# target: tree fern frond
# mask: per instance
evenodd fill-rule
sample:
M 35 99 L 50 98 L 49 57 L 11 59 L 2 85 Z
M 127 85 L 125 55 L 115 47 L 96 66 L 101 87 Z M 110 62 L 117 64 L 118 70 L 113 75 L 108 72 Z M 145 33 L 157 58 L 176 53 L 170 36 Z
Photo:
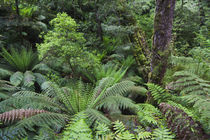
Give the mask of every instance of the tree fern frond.
M 102 123 L 109 125 L 110 125 L 111 121 L 100 112 L 94 109 L 86 109 L 84 112 L 87 116 L 88 121 L 92 124 L 92 123 L 96 121 Z
M 0 79 L 3 79 L 9 77 L 14 73 L 10 71 L 2 68 L 0 68 Z
M 130 88 L 134 86 L 135 83 L 134 83 L 130 81 L 122 81 L 122 82 L 114 84 L 114 85 L 108 88 L 107 89 L 105 93 L 104 92 L 104 96 L 102 96 L 102 100 L 103 99 L 106 97 L 116 95 L 125 95 L 125 93 L 129 91 Z
M 106 98 L 105 99 L 100 101 L 96 107 L 97 109 L 101 109 L 102 107 L 109 110 L 121 108 L 119 109 L 128 109 L 128 108 L 132 110 L 135 110 L 136 108 L 136 106 L 132 100 L 128 98 L 118 95 L 114 96 L 110 96 Z
M 5 48 L 3 48 L 1 53 L 2 57 L 6 60 L 14 71 L 18 71 L 25 72 L 26 70 L 30 70 L 39 62 L 38 60 L 38 56 L 37 54 L 33 52 L 31 48 L 27 49 L 26 48 L 22 48 L 20 51 L 15 49 L 16 48 L 11 48 L 9 53 Z
M 188 94 L 201 94 L 199 95 L 203 94 L 203 95 L 207 94 L 210 88 L 210 82 L 202 79 L 200 78 L 196 75 L 186 71 L 179 71 L 174 74 L 174 76 L 178 78 L 178 80 L 174 83 L 174 87 L 180 90 L 181 90 L 181 95 Z
M 19 120 L 30 117 L 34 115 L 42 113 L 46 113 L 48 111 L 42 110 L 26 109 L 15 109 L 17 110 L 13 110 L 6 112 L 5 112 L 1 114 L 0 115 L 0 120 L 5 123 L 12 123 L 14 121 Z
M 28 118 L 26 118 L 16 123 L 12 129 L 13 131 L 17 131 L 18 133 L 18 137 L 23 137 L 27 135 L 27 130 L 34 131 L 35 131 L 34 126 L 43 126 L 43 124 L 44 124 L 50 127 L 57 126 L 62 125 L 60 126 L 65 126 L 67 120 L 68 122 L 69 118 L 70 117 L 64 114 L 53 113 L 49 112 L 50 113 L 43 113 L 32 116 Z
M 45 107 L 48 106 L 50 107 L 48 108 L 55 108 L 62 110 L 66 109 L 64 108 L 63 108 L 56 103 L 55 102 L 54 100 L 46 96 L 39 94 L 38 94 L 34 92 L 25 91 L 22 91 L 18 92 L 12 97 L 8 99 L 1 102 L 0 103 L 0 112 L 10 111 L 8 110 L 10 110 L 9 106 L 10 107 L 16 108 L 27 107 L 35 109 L 38 109 L 35 107 L 39 106 L 39 109 L 45 109 L 49 107 Z M 34 102 L 35 104 L 36 103 L 34 108 L 33 106 Z M 44 105 L 43 107 L 42 104 Z M 44 104 L 42 103 L 46 103 Z

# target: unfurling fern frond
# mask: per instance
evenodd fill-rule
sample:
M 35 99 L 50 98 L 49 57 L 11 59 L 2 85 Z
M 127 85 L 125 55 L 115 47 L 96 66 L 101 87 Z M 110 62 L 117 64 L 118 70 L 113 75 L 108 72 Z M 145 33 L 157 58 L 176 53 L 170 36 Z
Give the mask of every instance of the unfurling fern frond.
M 14 110 L 2 113 L 1 115 L 0 113 L 0 121 L 6 123 L 10 123 L 14 121 L 21 120 L 25 118 L 27 118 L 33 116 L 37 114 L 44 113 L 48 112 L 44 110 L 25 109 L 17 109 L 15 110 Z
M 153 134 L 153 138 L 151 139 L 156 140 L 174 140 L 175 136 L 170 132 L 170 130 L 163 127 L 160 127 L 154 130 L 152 136 Z
M 152 83 L 148 83 L 147 85 L 149 89 L 149 90 L 151 93 L 155 101 L 157 101 L 158 105 L 160 103 L 168 100 L 171 99 L 171 95 L 170 94 L 166 92 L 166 90 L 159 86 Z
M 168 126 L 176 135 L 178 139 L 204 139 L 204 136 L 202 128 L 201 128 L 199 123 L 194 121 L 192 118 L 193 117 L 190 117 L 182 110 L 178 108 L 165 103 L 161 103 L 159 106 L 161 111 L 165 116 L 167 121 Z

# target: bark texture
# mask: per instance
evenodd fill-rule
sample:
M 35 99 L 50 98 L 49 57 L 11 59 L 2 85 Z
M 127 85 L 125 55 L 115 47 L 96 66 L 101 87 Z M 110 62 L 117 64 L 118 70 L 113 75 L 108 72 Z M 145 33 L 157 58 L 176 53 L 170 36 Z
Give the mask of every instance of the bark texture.
M 151 72 L 149 76 L 149 81 L 158 84 L 162 84 L 162 80 L 166 71 L 167 67 L 168 59 L 170 52 L 170 47 L 169 47 L 171 39 L 174 11 L 176 0 L 156 0 L 156 7 L 154 23 L 154 32 L 153 43 L 151 61 Z

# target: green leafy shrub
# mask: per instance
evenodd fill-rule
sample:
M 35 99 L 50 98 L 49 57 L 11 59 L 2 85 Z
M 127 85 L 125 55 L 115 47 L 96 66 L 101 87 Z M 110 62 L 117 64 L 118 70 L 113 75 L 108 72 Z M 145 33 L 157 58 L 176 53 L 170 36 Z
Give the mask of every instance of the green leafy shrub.
M 55 18 L 49 22 L 53 28 L 52 30 L 47 32 L 47 34 L 43 35 L 44 42 L 41 44 L 37 44 L 40 59 L 60 59 L 60 60 L 68 65 L 75 74 L 75 70 L 78 65 L 81 68 L 83 68 L 91 70 L 91 69 L 99 64 L 99 61 L 96 56 L 95 56 L 91 53 L 87 51 L 84 45 L 85 41 L 84 36 L 83 38 L 83 33 L 77 31 L 78 27 L 78 26 L 74 19 L 73 19 L 65 13 L 58 13 L 56 18 Z

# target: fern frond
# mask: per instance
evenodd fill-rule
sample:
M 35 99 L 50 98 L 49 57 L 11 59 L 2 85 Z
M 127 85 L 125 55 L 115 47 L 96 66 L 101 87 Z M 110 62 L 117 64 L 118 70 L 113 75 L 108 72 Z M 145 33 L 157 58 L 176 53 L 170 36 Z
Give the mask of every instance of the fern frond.
M 130 131 L 124 131 L 126 132 L 118 133 L 115 138 L 117 140 L 135 140 L 135 135 L 129 132 Z
M 4 47 L 1 54 L 4 59 L 4 61 L 5 59 L 14 71 L 18 71 L 25 72 L 26 70 L 30 70 L 39 62 L 38 60 L 38 56 L 37 54 L 33 52 L 31 48 L 27 49 L 26 48 L 22 48 L 20 51 L 15 49 L 16 48 L 11 48 L 9 53 Z
M 147 85 L 149 89 L 149 90 L 151 93 L 154 99 L 154 100 L 158 102 L 158 104 L 165 101 L 169 100 L 171 97 L 171 95 L 170 94 L 166 92 L 166 90 L 159 86 L 152 83 L 148 83 Z
M 9 77 L 14 73 L 10 71 L 2 68 L 0 68 L 0 79 L 3 79 Z
M 110 125 L 111 121 L 100 112 L 94 109 L 87 109 L 83 112 L 87 115 L 87 118 L 90 123 L 91 124 L 96 121 L 102 123 L 109 125 Z
M 53 110 L 64 110 L 65 112 L 65 108 L 64 108 L 59 105 L 52 99 L 48 97 L 41 94 L 35 93 L 36 92 L 25 91 L 21 91 L 14 94 L 13 97 L 10 98 L 1 102 L 0 103 L 0 112 L 3 112 L 8 111 L 15 107 L 16 108 L 25 108 L 42 109 L 53 108 Z M 11 109 L 9 108 L 12 107 Z M 34 105 L 36 106 L 33 106 Z
M 139 120 L 140 123 L 147 126 L 148 124 L 152 124 L 156 125 L 161 124 L 160 118 L 161 116 L 161 112 L 156 108 L 152 105 L 150 104 L 138 104 L 137 111 L 138 111 L 137 113 Z
M 210 89 L 210 82 L 202 79 L 198 77 L 198 76 L 187 71 L 179 71 L 174 74 L 174 76 L 178 78 L 178 80 L 174 83 L 174 87 L 182 91 L 180 93 L 181 95 L 192 94 L 197 94 L 204 95 L 208 94 L 208 93 Z
M 143 140 L 148 139 L 152 137 L 152 133 L 150 132 L 144 131 L 146 132 L 139 132 L 137 136 L 136 137 L 137 140 Z
M 46 113 L 48 111 L 42 110 L 26 109 L 15 109 L 17 110 L 13 110 L 6 112 L 5 112 L 1 114 L 0 115 L 0 121 L 4 122 L 5 123 L 12 123 L 13 121 L 22 120 L 22 119 L 30 117 L 34 115 L 42 113 Z
M 44 124 L 50 127 L 59 126 L 65 126 L 67 120 L 68 122 L 69 118 L 70 117 L 64 114 L 53 113 L 49 112 L 50 113 L 43 113 L 32 116 L 28 118 L 26 118 L 16 123 L 12 129 L 12 131 L 16 131 L 18 133 L 18 137 L 25 137 L 27 134 L 27 130 L 31 131 L 35 131 L 34 127 L 37 126 L 41 127 Z
M 113 129 L 115 132 L 115 134 L 121 133 L 125 131 L 126 130 L 124 124 L 118 120 L 114 122 L 113 123 Z
M 114 84 L 114 85 L 108 88 L 107 89 L 105 93 L 104 92 L 104 96 L 102 96 L 102 100 L 103 99 L 106 97 L 116 95 L 125 95 L 125 93 L 129 91 L 130 88 L 134 86 L 135 83 L 130 81 L 122 81 L 122 82 Z
M 109 110 L 121 108 L 119 109 L 128 109 L 135 110 L 136 108 L 136 106 L 132 100 L 128 98 L 121 96 L 118 95 L 114 96 L 110 96 L 99 102 L 97 106 L 95 107 L 98 109 L 104 108 Z
M 81 119 L 77 121 L 72 123 L 68 124 L 63 134 L 63 136 L 62 140 L 70 140 L 68 139 L 75 140 L 93 140 L 92 132 L 88 125 L 86 123 L 84 119 Z
M 153 138 L 151 139 L 158 140 L 174 140 L 175 138 L 175 136 L 171 133 L 169 129 L 163 128 L 158 128 L 154 130 L 152 136 L 153 134 Z

